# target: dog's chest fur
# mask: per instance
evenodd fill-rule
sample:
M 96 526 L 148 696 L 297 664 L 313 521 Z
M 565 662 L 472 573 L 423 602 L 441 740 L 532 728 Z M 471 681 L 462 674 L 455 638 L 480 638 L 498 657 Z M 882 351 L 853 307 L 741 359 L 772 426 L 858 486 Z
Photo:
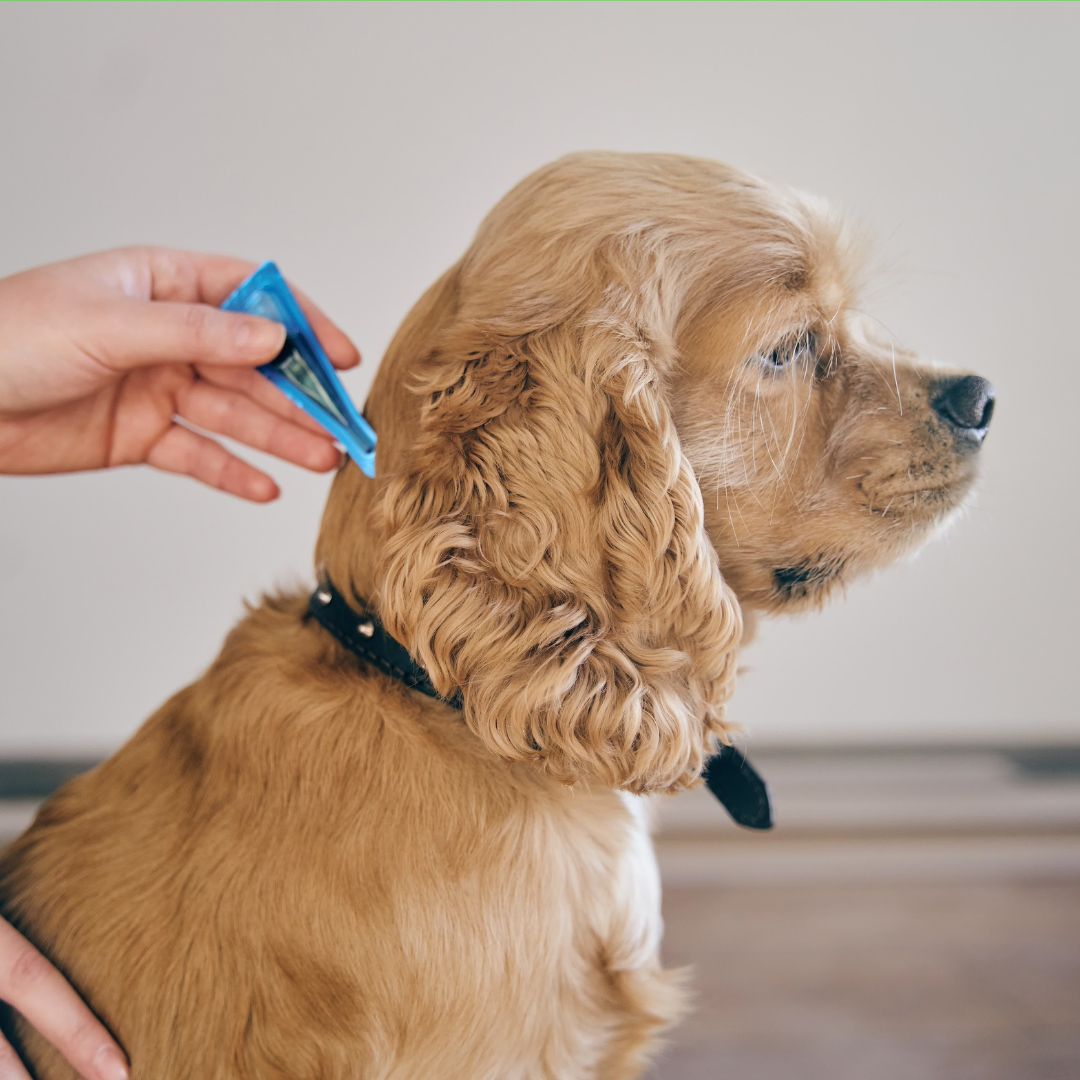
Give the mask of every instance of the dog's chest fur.
M 680 995 L 658 965 L 659 887 L 643 801 L 631 797 L 563 788 L 529 765 L 506 766 L 484 750 L 450 709 L 360 669 L 311 627 L 298 628 L 295 602 L 260 608 L 239 626 L 206 676 L 166 704 L 113 760 L 62 790 L 0 863 L 0 891 L 6 909 L 68 972 L 132 1054 L 136 1075 L 280 1077 L 605 1077 L 637 1075 L 653 1033 L 677 1014 Z M 24 1033 L 44 1076 L 66 1075 L 46 1048 Z

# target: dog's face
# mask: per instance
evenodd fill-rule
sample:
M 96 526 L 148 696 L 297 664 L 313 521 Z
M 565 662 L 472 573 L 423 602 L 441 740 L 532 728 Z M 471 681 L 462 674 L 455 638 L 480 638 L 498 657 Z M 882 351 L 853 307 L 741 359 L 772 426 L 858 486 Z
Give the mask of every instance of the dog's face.
M 778 282 L 732 298 L 699 315 L 679 343 L 679 360 L 671 389 L 671 408 L 686 452 L 702 489 L 706 526 L 726 578 L 744 605 L 773 612 L 820 604 L 837 585 L 861 571 L 878 567 L 912 548 L 961 505 L 973 482 L 978 455 L 993 412 L 993 389 L 984 379 L 923 367 L 881 333 L 869 317 L 855 310 L 847 247 L 820 207 L 805 202 L 802 228 L 791 229 L 791 244 L 805 253 L 804 265 L 793 272 L 786 259 L 775 269 Z M 760 191 L 760 219 L 782 223 L 770 191 Z
M 393 417 L 391 439 L 380 443 L 379 560 L 372 579 L 382 620 L 424 666 L 441 694 L 461 691 L 465 720 L 490 750 L 508 759 L 536 761 L 555 777 L 647 792 L 692 784 L 725 728 L 745 605 L 771 611 L 819 601 L 840 581 L 909 549 L 964 499 L 993 405 L 989 383 L 920 369 L 883 339 L 853 306 L 852 270 L 842 232 L 820 205 L 710 162 L 660 155 L 589 154 L 564 159 L 526 179 L 490 213 L 465 256 L 417 306 L 392 346 L 369 403 L 378 423 Z M 320 547 L 331 555 L 348 528 L 359 482 L 351 470 L 339 476 Z

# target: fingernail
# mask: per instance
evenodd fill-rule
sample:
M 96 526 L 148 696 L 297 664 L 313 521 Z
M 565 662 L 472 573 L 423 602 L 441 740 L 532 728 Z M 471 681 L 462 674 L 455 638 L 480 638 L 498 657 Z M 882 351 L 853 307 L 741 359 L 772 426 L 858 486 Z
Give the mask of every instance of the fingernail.
M 239 352 L 250 355 L 267 356 L 280 350 L 284 344 L 286 333 L 282 325 L 267 319 L 256 318 L 245 320 L 239 323 L 235 332 L 235 346 Z
M 126 1061 L 117 1049 L 110 1045 L 104 1045 L 96 1053 L 92 1062 L 97 1080 L 129 1080 L 130 1073 Z

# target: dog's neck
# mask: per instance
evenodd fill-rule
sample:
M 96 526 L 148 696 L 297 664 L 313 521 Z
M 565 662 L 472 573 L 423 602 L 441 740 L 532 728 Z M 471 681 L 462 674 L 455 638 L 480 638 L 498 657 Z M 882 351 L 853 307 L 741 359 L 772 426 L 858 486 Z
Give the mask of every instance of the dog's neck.
M 425 293 L 409 314 L 391 344 L 379 368 L 363 412 L 378 434 L 375 481 L 367 478 L 349 461 L 343 466 L 334 481 L 323 518 L 316 550 L 316 562 L 319 574 L 332 580 L 345 597 L 357 602 L 362 599 L 378 607 L 378 562 L 383 540 L 377 507 L 385 479 L 403 467 L 419 424 L 420 399 L 408 389 L 409 370 L 429 349 L 433 327 L 437 326 L 444 311 L 449 315 L 453 304 L 456 269 L 451 269 Z

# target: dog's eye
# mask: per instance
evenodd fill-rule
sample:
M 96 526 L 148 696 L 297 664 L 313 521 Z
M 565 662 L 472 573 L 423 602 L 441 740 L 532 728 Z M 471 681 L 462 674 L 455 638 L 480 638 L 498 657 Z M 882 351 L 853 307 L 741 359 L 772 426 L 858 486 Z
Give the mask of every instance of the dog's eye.
M 781 371 L 801 362 L 813 359 L 816 355 L 816 339 L 812 333 L 803 333 L 796 337 L 790 338 L 780 344 L 770 352 L 759 356 L 760 362 L 766 369 L 774 371 Z

